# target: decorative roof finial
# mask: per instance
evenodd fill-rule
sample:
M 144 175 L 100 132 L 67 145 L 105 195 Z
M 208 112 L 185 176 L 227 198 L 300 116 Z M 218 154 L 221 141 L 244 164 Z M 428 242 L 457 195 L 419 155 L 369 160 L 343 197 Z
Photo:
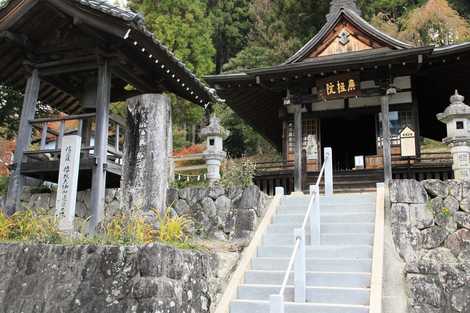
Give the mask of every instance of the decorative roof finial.
M 464 99 L 465 100 L 464 96 L 460 95 L 458 92 L 458 90 L 455 90 L 455 94 L 450 98 L 451 104 L 458 104 L 463 103 Z
M 329 21 L 336 16 L 336 14 L 342 9 L 348 9 L 361 16 L 362 14 L 361 10 L 357 7 L 356 0 L 331 0 L 330 5 L 330 10 L 326 17 L 328 22 Z

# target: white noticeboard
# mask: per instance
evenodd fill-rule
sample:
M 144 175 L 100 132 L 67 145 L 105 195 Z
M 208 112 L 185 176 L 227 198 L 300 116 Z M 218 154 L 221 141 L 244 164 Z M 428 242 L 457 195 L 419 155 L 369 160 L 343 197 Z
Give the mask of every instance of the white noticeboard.
M 411 128 L 407 127 L 406 127 L 401 131 L 400 135 L 401 149 L 401 156 L 404 157 L 416 157 L 416 140 L 415 133 Z
M 358 169 L 364 169 L 364 156 L 355 156 L 354 161 L 355 159 L 355 168 Z
M 318 160 L 318 146 L 317 139 L 315 135 L 308 135 L 307 140 L 307 150 L 306 148 L 307 154 L 307 160 Z
M 66 232 L 72 232 L 76 206 L 77 189 L 80 160 L 81 141 L 81 137 L 76 135 L 72 135 L 63 137 L 61 151 L 60 165 L 58 185 L 56 204 L 56 216 L 59 222 L 59 230 Z

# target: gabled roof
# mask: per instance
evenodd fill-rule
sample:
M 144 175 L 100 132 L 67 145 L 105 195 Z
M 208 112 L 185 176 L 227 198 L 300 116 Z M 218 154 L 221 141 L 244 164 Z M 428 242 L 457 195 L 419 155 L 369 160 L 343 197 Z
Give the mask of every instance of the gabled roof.
M 327 22 L 315 36 L 304 46 L 285 62 L 285 64 L 289 64 L 303 61 L 315 47 L 322 43 L 324 39 L 328 36 L 341 21 L 345 20 L 358 28 L 366 34 L 377 41 L 393 49 L 400 49 L 413 48 L 413 46 L 394 38 L 379 30 L 366 21 L 352 9 L 346 8 L 341 8 L 333 17 L 329 18 Z

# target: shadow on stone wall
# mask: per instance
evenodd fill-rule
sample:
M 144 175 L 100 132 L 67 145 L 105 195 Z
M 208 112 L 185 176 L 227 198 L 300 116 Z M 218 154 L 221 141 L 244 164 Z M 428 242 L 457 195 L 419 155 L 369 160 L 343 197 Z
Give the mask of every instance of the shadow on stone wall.
M 264 215 L 268 197 L 256 186 L 252 186 L 244 189 L 240 188 L 233 188 L 225 189 L 221 187 L 199 188 L 170 189 L 167 198 L 167 205 L 172 207 L 175 212 L 179 215 L 185 215 L 191 217 L 194 222 L 194 227 L 193 231 L 196 236 L 212 239 L 236 241 L 249 239 L 256 229 L 259 219 Z
M 0 244 L 0 311 L 11 313 L 80 313 L 103 313 L 158 312 L 176 313 L 187 312 L 199 313 L 208 312 L 215 298 L 215 276 L 217 265 L 216 259 L 210 254 L 187 250 L 180 250 L 162 245 L 150 245 L 143 247 L 127 247 L 67 246 Z
M 50 210 L 54 213 L 56 204 L 56 192 L 44 193 L 38 193 L 34 192 L 35 188 L 29 187 L 26 186 L 21 196 L 21 205 L 23 209 L 38 209 L 38 208 Z M 91 200 L 91 193 L 89 189 L 85 191 L 80 191 L 77 193 L 76 210 L 76 217 L 84 219 L 88 218 L 91 214 L 90 202 Z M 120 207 L 120 194 L 119 189 L 107 189 L 105 196 L 105 211 L 106 215 L 111 215 L 118 211 Z
M 409 287 L 409 313 L 457 313 L 470 312 L 470 182 L 466 182 L 431 180 L 420 182 L 413 180 L 396 180 L 392 182 L 391 195 L 391 222 L 393 237 L 400 254 L 406 264 L 404 273 Z

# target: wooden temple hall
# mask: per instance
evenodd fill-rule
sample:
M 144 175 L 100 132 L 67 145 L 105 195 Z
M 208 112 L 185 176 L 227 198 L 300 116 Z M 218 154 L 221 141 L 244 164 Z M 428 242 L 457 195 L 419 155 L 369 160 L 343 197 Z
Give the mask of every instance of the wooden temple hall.
M 215 93 L 194 76 L 168 49 L 158 42 L 146 28 L 142 17 L 136 14 L 97 0 L 8 0 L 0 9 L 0 82 L 24 91 L 24 99 L 6 208 L 13 213 L 19 201 L 25 178 L 30 177 L 57 183 L 58 178 L 61 142 L 65 135 L 81 134 L 82 142 L 78 189 L 91 189 L 91 208 L 93 216 L 98 219 L 104 207 L 104 192 L 106 187 L 120 187 L 123 145 L 126 122 L 110 113 L 110 103 L 120 101 L 142 94 L 158 94 L 169 92 L 204 107 L 217 100 Z M 37 116 L 39 106 L 52 108 L 62 113 L 54 116 Z
M 375 28 L 363 19 L 354 0 L 333 0 L 325 25 L 309 42 L 282 64 L 266 68 L 258 68 L 240 72 L 207 77 L 208 81 L 238 114 L 282 152 L 283 161 L 260 164 L 256 182 L 263 190 L 271 192 L 274 186 L 282 184 L 289 190 L 294 189 L 294 168 L 296 175 L 295 189 L 304 188 L 317 177 L 325 146 L 332 148 L 335 173 L 335 188 L 351 189 L 373 187 L 376 182 L 384 180 L 384 134 L 391 147 L 385 144 L 385 164 L 389 163 L 386 155 L 390 155 L 394 178 L 448 178 L 452 175 L 450 154 L 446 152 L 429 153 L 421 150 L 422 138 L 428 138 L 440 141 L 446 136 L 445 126 L 436 119 L 436 114 L 444 111 L 456 89 L 470 99 L 470 43 L 437 48 L 433 47 L 417 47 L 391 37 Z M 382 116 L 389 120 L 389 129 L 382 128 Z

